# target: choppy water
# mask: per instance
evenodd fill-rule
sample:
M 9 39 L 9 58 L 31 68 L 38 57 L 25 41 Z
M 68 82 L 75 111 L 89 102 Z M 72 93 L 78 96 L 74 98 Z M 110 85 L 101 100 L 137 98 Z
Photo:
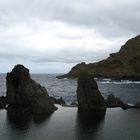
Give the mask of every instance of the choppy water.
M 118 81 L 107 79 L 96 79 L 98 83 L 99 88 L 102 94 L 105 98 L 111 93 L 112 93 L 123 100 L 123 101 L 134 104 L 135 103 L 140 102 L 140 81 L 130 81 L 126 80 Z M 76 100 L 76 94 L 77 84 L 77 80 L 75 79 L 69 79 L 65 78 L 63 79 L 59 79 L 55 78 L 56 76 L 57 75 L 39 74 L 32 74 L 31 76 L 32 78 L 43 86 L 47 88 L 48 93 L 52 96 L 57 97 L 55 98 L 63 97 L 64 100 L 69 103 Z M 5 85 L 6 83 L 5 76 L 6 75 L 2 74 L 0 76 L 0 96 L 3 95 L 5 95 L 6 91 L 6 87 Z
M 32 117 L 24 115 L 20 115 L 16 113 L 15 114 L 11 114 L 4 110 L 0 110 L 0 139 L 11 140 L 59 140 L 57 139 L 66 140 L 125 140 L 140 140 L 140 109 L 132 109 L 124 110 L 117 108 L 107 109 L 106 115 L 102 118 L 98 118 L 94 117 L 89 119 L 83 119 L 77 112 L 77 108 L 68 108 L 59 106 L 59 109 L 50 116 L 46 117 L 47 116 L 40 116 Z M 130 103 L 135 103 L 140 102 L 140 82 L 122 81 L 112 81 L 109 79 L 97 79 L 98 84 L 100 90 L 105 98 L 106 98 L 108 94 L 112 93 L 119 97 L 123 100 Z M 67 102 L 71 102 L 76 99 L 76 92 L 77 84 L 76 80 L 63 79 L 59 79 L 55 78 L 55 75 L 33 74 L 31 77 L 42 85 L 47 88 L 49 94 L 56 97 L 63 97 Z M 0 77 L 0 95 L 5 95 L 6 90 L 5 83 L 6 85 L 5 75 L 1 74 Z

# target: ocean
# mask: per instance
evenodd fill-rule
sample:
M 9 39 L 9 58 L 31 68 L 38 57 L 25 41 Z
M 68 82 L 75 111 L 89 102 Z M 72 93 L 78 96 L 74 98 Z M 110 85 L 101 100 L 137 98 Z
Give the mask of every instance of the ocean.
M 24 115 L 20 115 L 17 113 L 11 115 L 5 110 L 0 110 L 0 140 L 4 139 L 7 140 L 68 140 L 127 140 L 140 140 L 140 109 L 131 109 L 123 110 L 120 108 L 111 108 L 107 109 L 105 116 L 102 118 L 98 118 L 94 115 L 92 118 L 84 119 L 80 117 L 77 111 L 77 108 L 69 107 L 63 107 L 57 104 L 58 108 L 54 113 L 49 116 L 43 116 L 31 117 Z M 36 81 L 46 88 L 50 96 L 53 96 L 57 98 L 61 97 L 66 101 L 67 105 L 76 100 L 77 79 L 66 79 L 68 78 L 61 79 L 57 79 L 55 74 L 31 74 L 32 79 Z M 105 98 L 112 93 L 124 101 L 130 104 L 134 104 L 140 102 L 140 81 L 131 81 L 125 80 L 119 81 L 108 79 L 96 79 L 97 83 L 98 83 L 99 89 L 104 97 Z M 6 83 L 5 74 L 0 74 L 0 96 L 6 96 Z

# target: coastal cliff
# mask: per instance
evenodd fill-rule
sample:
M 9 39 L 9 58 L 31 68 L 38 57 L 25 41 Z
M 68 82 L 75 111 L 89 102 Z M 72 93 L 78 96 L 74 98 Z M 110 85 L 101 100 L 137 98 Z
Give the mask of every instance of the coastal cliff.
M 87 64 L 83 62 L 80 64 L 78 64 L 71 69 L 69 73 L 61 76 L 58 76 L 58 78 L 63 78 L 65 77 L 70 78 L 74 78 L 79 77 L 80 72 L 83 71 L 87 71 L 93 75 L 95 77 L 102 77 L 120 79 L 125 79 L 140 80 L 140 35 L 136 36 L 136 37 L 129 40 L 123 45 L 119 51 L 120 52 L 110 54 L 110 56 L 106 59 L 103 60 L 96 63 L 91 63 Z

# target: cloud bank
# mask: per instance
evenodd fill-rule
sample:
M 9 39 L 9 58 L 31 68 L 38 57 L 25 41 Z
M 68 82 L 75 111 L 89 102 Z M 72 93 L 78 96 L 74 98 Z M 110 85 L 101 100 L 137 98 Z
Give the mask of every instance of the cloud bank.
M 88 63 L 98 61 L 108 56 L 110 52 L 115 52 L 119 50 L 122 44 L 130 38 L 135 36 L 139 34 L 140 30 L 140 25 L 139 27 L 140 19 L 140 1 L 136 0 L 131 1 L 129 0 L 118 1 L 112 0 L 105 0 L 107 1 L 99 0 L 76 0 L 78 1 L 73 0 L 69 1 L 65 0 L 58 1 L 58 0 L 12 0 L 0 0 L 0 61 L 0 72 L 6 72 L 10 70 L 14 65 L 18 63 L 22 63 L 31 69 L 31 72 L 48 73 L 52 73 L 67 72 L 72 66 L 76 64 L 84 61 Z

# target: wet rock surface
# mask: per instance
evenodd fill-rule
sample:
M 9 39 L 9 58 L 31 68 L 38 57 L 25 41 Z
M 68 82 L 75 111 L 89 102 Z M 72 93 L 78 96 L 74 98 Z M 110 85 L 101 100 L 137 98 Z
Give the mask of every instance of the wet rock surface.
M 54 103 L 52 104 L 56 104 L 65 105 L 66 104 L 62 97 L 61 97 L 58 99 L 57 99 L 54 97 L 50 97 L 50 100 Z
M 6 99 L 3 95 L 1 98 L 0 96 L 0 109 L 4 109 L 6 107 L 7 103 Z
M 78 110 L 83 112 L 84 111 L 93 113 L 92 112 L 106 111 L 106 108 L 105 101 L 98 88 L 98 86 L 95 80 L 94 81 L 94 77 L 87 72 L 82 72 L 80 75 L 78 80 L 77 95 L 78 106 Z
M 128 104 L 123 102 L 122 100 L 116 97 L 112 94 L 111 94 L 109 95 L 108 96 L 106 100 L 105 99 L 106 105 L 106 106 L 110 108 L 111 107 L 120 107 L 124 109 L 125 109 L 129 108 Z
M 7 98 L 7 103 L 12 106 L 22 106 L 30 108 L 29 110 L 30 110 L 35 114 L 51 113 L 56 110 L 56 108 L 49 98 L 49 96 L 46 89 L 39 84 L 34 81 L 30 78 L 29 70 L 22 65 L 16 65 L 13 70 L 9 73 L 7 73 L 7 77 L 6 78 L 7 82 L 6 83 L 7 89 L 7 93 L 6 100 Z
M 75 101 L 74 101 L 69 105 L 74 106 L 78 106 L 77 102 Z

